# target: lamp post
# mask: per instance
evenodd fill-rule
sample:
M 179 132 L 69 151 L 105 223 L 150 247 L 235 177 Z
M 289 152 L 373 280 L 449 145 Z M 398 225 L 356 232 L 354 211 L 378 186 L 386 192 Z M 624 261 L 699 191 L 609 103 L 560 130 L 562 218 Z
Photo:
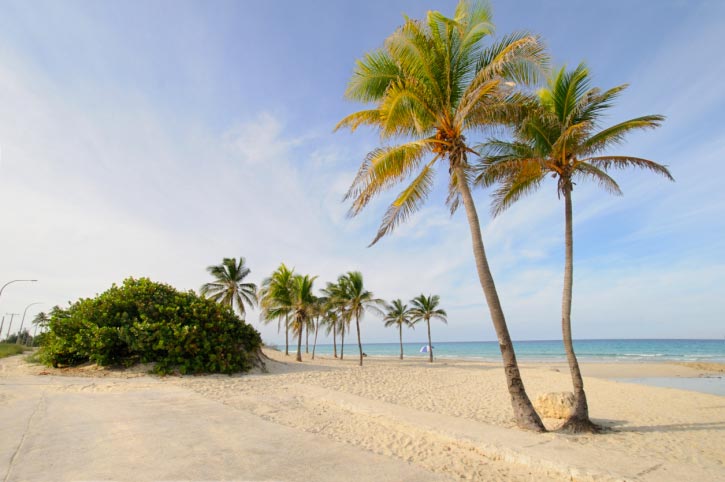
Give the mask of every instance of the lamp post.
M 19 315 L 18 313 L 6 313 L 6 315 L 10 315 L 11 316 L 7 332 L 6 333 L 6 340 L 9 336 L 9 334 L 11 329 L 14 316 Z
M 6 283 L 1 287 L 0 288 L 0 296 L 1 296 L 4 289 L 10 284 L 17 282 L 36 282 L 39 280 L 35 279 L 15 279 L 17 280 L 12 280 Z
M 16 344 L 20 344 L 20 337 L 24 323 L 24 321 L 28 308 L 34 305 L 41 304 L 41 302 L 34 302 L 29 304 L 25 307 L 21 321 L 21 324 L 18 333 L 18 339 L 16 340 Z

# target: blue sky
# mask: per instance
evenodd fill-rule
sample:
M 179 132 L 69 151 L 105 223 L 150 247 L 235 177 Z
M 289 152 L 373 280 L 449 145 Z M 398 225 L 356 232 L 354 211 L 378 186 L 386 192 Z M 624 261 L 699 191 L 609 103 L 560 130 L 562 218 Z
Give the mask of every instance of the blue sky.
M 204 268 L 226 256 L 245 256 L 257 283 L 283 261 L 301 272 L 319 275 L 320 285 L 348 269 L 362 270 L 369 288 L 382 297 L 407 299 L 422 292 L 440 293 L 450 324 L 432 328 L 438 340 L 495 340 L 474 270 L 467 225 L 462 212 L 450 218 L 440 188 L 423 210 L 392 236 L 367 249 L 392 193 L 381 198 L 357 219 L 346 219 L 342 196 L 363 156 L 379 141 L 373 132 L 331 133 L 337 120 L 360 107 L 342 98 L 355 60 L 378 45 L 401 23 L 402 13 L 421 18 L 432 7 L 451 14 L 455 3 L 414 1 L 116 2 L 74 1 L 0 1 L 0 250 L 1 281 L 32 276 L 40 283 L 10 286 L 0 300 L 0 313 L 20 312 L 28 302 L 43 301 L 42 309 L 94 294 L 129 276 L 146 276 L 192 290 L 208 280 Z M 725 5 L 718 1 L 493 1 L 497 34 L 525 29 L 542 35 L 556 65 L 587 62 L 599 87 L 631 83 L 608 122 L 656 112 L 669 118 L 660 130 L 632 136 L 617 152 L 643 156 L 670 166 L 677 183 L 632 171 L 617 173 L 625 197 L 612 197 L 591 186 L 579 185 L 574 193 L 575 235 L 574 336 L 581 338 L 719 338 L 725 335 L 725 200 L 718 170 L 725 154 L 725 126 L 719 114 L 725 105 L 722 19 Z M 487 192 L 476 192 L 488 253 L 514 339 L 558 339 L 563 261 L 563 206 L 549 185 L 495 220 L 489 219 Z M 377 318 L 367 317 L 363 338 L 371 342 L 396 340 Z M 282 340 L 273 326 L 260 326 L 254 312 L 248 317 L 270 343 Z M 418 332 L 407 335 L 412 341 L 424 338 Z

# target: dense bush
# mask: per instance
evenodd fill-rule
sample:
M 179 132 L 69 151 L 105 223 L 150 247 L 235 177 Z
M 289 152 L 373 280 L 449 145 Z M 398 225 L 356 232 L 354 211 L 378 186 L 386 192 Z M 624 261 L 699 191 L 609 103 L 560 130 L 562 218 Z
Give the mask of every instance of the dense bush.
M 67 308 L 53 310 L 41 352 L 41 360 L 52 365 L 75 365 L 89 361 L 104 365 L 120 365 L 129 366 L 136 363 L 156 362 L 156 370 L 160 373 L 168 373 L 177 370 L 182 373 L 220 372 L 231 373 L 249 369 L 261 344 L 261 337 L 255 329 L 241 320 L 228 308 L 190 292 L 180 292 L 168 285 L 153 282 L 146 278 L 136 279 L 129 278 L 120 286 L 113 285 L 109 290 L 91 299 L 81 299 Z

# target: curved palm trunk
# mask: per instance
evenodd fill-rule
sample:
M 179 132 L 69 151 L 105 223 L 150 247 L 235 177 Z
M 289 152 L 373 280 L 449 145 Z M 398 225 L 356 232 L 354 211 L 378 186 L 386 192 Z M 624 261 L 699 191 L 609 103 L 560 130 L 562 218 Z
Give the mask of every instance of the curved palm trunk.
M 302 362 L 301 350 L 302 342 L 303 325 L 302 324 L 300 324 L 298 330 L 298 341 L 296 357 L 296 361 L 298 362 Z M 300 323 L 304 322 L 300 321 Z
M 359 318 L 360 317 L 356 316 L 356 325 L 357 337 L 359 348 L 359 365 L 363 367 L 363 354 L 361 342 L 360 329 L 359 322 Z
M 333 323 L 333 342 L 334 358 L 336 358 L 338 357 L 337 353 L 336 334 L 336 323 Z
M 506 379 L 516 423 L 521 428 L 541 432 L 546 430 L 526 393 L 520 374 L 513 346 L 487 260 L 482 239 L 480 224 L 469 186 L 466 182 L 457 182 L 466 212 L 472 239 L 473 251 L 480 283 L 486 299 L 492 321 L 496 332 L 503 361 Z M 466 179 L 461 165 L 456 165 L 454 169 L 457 179 L 462 181 Z
M 319 325 L 319 316 L 316 320 L 315 333 L 313 346 L 312 357 L 311 357 L 314 361 L 315 356 L 317 337 L 318 337 Z
M 287 314 L 285 317 L 285 355 L 289 357 L 289 317 Z
M 571 188 L 564 188 L 565 208 L 565 258 L 564 281 L 562 300 L 562 325 L 563 341 L 572 379 L 575 399 L 574 412 L 570 418 L 562 425 L 561 430 L 573 432 L 598 431 L 599 427 L 592 423 L 589 418 L 588 405 L 584 389 L 583 380 L 573 346 L 571 327 L 571 314 L 573 283 L 573 222 L 571 192 Z
M 399 328 L 400 346 L 400 359 L 403 360 L 403 351 L 402 332 L 402 324 L 403 323 L 399 324 Z
M 429 359 L 429 363 L 433 363 L 433 351 L 431 334 L 430 325 L 430 319 L 428 318 L 426 319 L 427 325 L 427 329 L 429 345 L 428 344 Z
M 305 333 L 306 337 L 305 344 L 305 353 L 309 353 L 309 326 L 307 323 L 305 326 Z

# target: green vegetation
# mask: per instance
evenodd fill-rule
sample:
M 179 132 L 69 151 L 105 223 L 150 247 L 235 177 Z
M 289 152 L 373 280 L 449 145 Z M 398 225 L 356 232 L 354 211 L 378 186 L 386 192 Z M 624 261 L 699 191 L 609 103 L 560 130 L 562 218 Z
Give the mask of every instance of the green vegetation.
M 65 309 L 53 309 L 45 342 L 41 350 L 41 358 L 44 363 L 54 365 L 75 365 L 89 361 L 103 365 L 119 365 L 128 366 L 138 363 L 155 362 L 157 373 L 201 373 L 205 372 L 230 373 L 245 371 L 253 366 L 261 345 L 261 337 L 256 330 L 233 314 L 231 309 L 191 292 L 180 292 L 169 285 L 153 282 L 146 278 L 136 279 L 129 278 L 120 286 L 114 286 L 94 298 L 80 300 Z
M 565 262 L 562 307 L 562 332 L 574 388 L 575 400 L 574 415 L 560 428 L 565 431 L 578 432 L 599 430 L 589 419 L 587 402 L 582 378 L 572 343 L 571 316 L 573 277 L 573 244 L 572 193 L 576 181 L 594 181 L 610 193 L 621 195 L 621 189 L 608 172 L 633 167 L 645 169 L 674 180 L 666 167 L 647 159 L 624 155 L 610 155 L 604 152 L 609 148 L 621 143 L 626 134 L 633 131 L 658 127 L 665 117 L 657 115 L 648 115 L 624 121 L 602 130 L 598 122 L 627 85 L 621 85 L 605 91 L 592 87 L 588 69 L 582 64 L 570 72 L 563 68 L 553 74 L 548 83 L 527 106 L 525 119 L 513 126 L 514 140 L 491 139 L 480 146 L 481 154 L 476 182 L 485 187 L 498 185 L 493 195 L 493 213 L 498 214 L 525 195 L 535 191 L 548 176 L 557 180 L 557 194 L 565 200 Z
M 21 345 L 13 343 L 0 343 L 0 358 L 3 358 L 23 353 L 27 348 Z
M 525 97 L 515 88 L 535 83 L 549 59 L 537 37 L 524 33 L 511 34 L 485 45 L 493 30 L 490 8 L 486 4 L 460 1 L 451 19 L 436 11 L 429 11 L 425 21 L 406 18 L 404 24 L 386 39 L 383 47 L 368 54 L 358 61 L 346 91 L 346 98 L 372 105 L 343 119 L 336 128 L 356 129 L 363 124 L 373 127 L 384 141 L 398 142 L 408 137 L 409 142 L 391 146 L 384 145 L 370 152 L 362 164 L 345 197 L 352 202 L 350 215 L 359 214 L 375 196 L 404 181 L 408 183 L 386 212 L 373 244 L 387 234 L 421 207 L 433 188 L 435 169 L 439 163 L 448 174 L 448 205 L 453 213 L 462 203 L 468 219 L 477 271 L 500 347 L 515 419 L 520 427 L 538 431 L 546 430 L 525 391 L 503 311 L 485 253 L 479 219 L 470 188 L 471 172 L 468 156 L 475 153 L 466 136 L 493 126 L 502 126 L 520 119 Z

